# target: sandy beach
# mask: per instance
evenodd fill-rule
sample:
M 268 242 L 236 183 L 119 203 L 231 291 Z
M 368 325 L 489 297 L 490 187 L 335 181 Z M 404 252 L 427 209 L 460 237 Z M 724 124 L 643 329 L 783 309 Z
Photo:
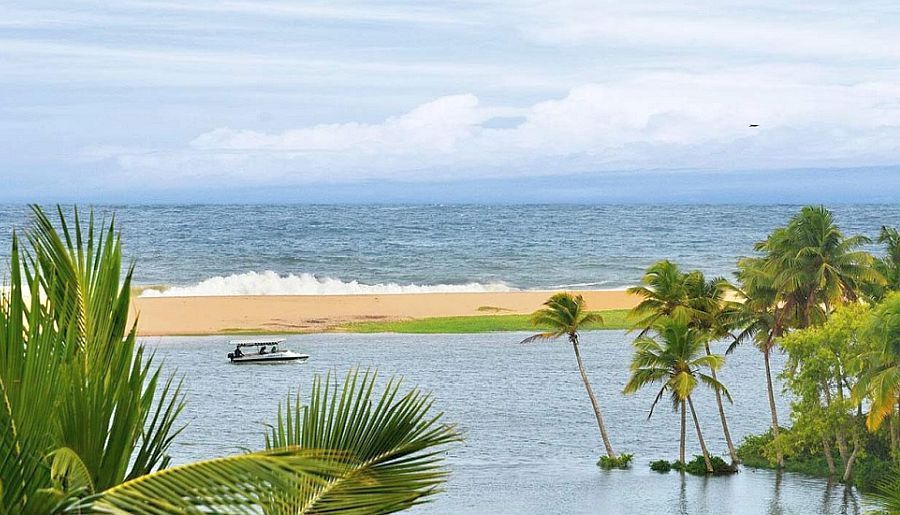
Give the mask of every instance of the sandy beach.
M 188 335 L 246 332 L 313 332 L 326 331 L 347 323 L 380 320 L 418 319 L 431 317 L 530 313 L 539 307 L 552 292 L 528 291 L 524 292 L 480 293 L 429 293 L 373 295 L 336 295 L 180 297 L 135 297 L 132 301 L 132 317 L 139 316 L 138 331 L 141 336 Z M 638 302 L 637 298 L 622 291 L 594 291 L 578 292 L 584 295 L 590 310 L 630 309 Z

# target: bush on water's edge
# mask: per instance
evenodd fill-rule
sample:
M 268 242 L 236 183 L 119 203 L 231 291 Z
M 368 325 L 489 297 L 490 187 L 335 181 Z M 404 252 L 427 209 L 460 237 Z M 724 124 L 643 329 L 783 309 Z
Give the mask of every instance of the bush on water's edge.
M 670 462 L 666 460 L 657 460 L 650 463 L 650 469 L 657 472 L 664 473 L 671 471 L 672 466 Z
M 729 464 L 719 456 L 710 456 L 713 468 L 713 473 L 707 472 L 705 458 L 701 455 L 696 455 L 692 460 L 683 465 L 678 461 L 669 462 L 665 460 L 657 460 L 650 463 L 650 469 L 657 472 L 664 473 L 674 470 L 682 472 L 686 472 L 693 475 L 730 475 L 738 472 L 738 468 Z
M 856 459 L 849 484 L 865 492 L 875 491 L 879 483 L 892 479 L 895 469 L 886 449 L 882 449 L 877 439 L 870 437 L 866 450 Z M 758 435 L 750 435 L 738 446 L 737 453 L 745 467 L 776 470 L 776 463 L 766 455 L 766 447 L 772 444 L 773 439 L 771 431 Z M 827 478 L 831 476 L 826 460 L 822 452 L 812 454 L 806 450 L 785 456 L 783 470 L 818 477 Z M 832 457 L 837 470 L 834 479 L 839 480 L 843 472 L 839 452 L 835 448 Z M 791 429 L 782 429 L 784 433 Z
M 622 454 L 617 457 L 611 458 L 607 456 L 603 456 L 598 460 L 597 465 L 606 470 L 617 469 L 626 469 L 630 467 L 630 463 L 633 458 L 633 454 Z
M 530 320 L 530 315 L 518 314 L 487 314 L 483 315 L 440 317 L 394 321 L 371 321 L 351 323 L 335 327 L 332 331 L 354 333 L 381 333 L 448 334 L 476 333 L 506 331 L 533 331 L 535 327 Z M 626 319 L 629 310 L 623 309 L 598 311 L 603 318 L 603 324 L 586 324 L 583 330 L 619 330 L 631 328 Z

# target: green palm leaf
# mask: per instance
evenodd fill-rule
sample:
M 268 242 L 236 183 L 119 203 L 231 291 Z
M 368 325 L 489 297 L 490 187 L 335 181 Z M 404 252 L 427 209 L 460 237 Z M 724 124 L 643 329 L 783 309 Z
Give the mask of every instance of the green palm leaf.
M 454 428 L 440 422 L 442 414 L 430 415 L 432 397 L 414 389 L 402 394 L 400 380 L 391 379 L 386 383 L 379 399 L 375 400 L 376 374 L 351 370 L 340 387 L 318 376 L 314 380 L 309 403 L 303 406 L 298 396 L 287 402 L 279 412 L 278 422 L 266 437 L 266 448 L 290 446 L 315 449 L 329 449 L 341 453 L 341 459 L 334 464 L 339 474 L 324 484 L 313 484 L 301 492 L 274 496 L 270 505 L 266 506 L 266 513 L 321 513 L 339 511 L 343 513 L 388 513 L 402 510 L 427 501 L 437 492 L 448 475 L 442 464 L 445 446 L 460 439 Z

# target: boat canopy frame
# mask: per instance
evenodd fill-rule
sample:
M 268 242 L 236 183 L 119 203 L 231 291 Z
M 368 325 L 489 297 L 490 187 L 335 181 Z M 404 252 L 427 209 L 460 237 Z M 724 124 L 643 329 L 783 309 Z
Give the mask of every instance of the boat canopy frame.
M 274 345 L 278 345 L 284 342 L 286 340 L 282 338 L 280 339 L 264 339 L 242 340 L 233 340 L 229 342 L 230 345 L 234 345 L 238 348 L 247 347 L 257 347 Z

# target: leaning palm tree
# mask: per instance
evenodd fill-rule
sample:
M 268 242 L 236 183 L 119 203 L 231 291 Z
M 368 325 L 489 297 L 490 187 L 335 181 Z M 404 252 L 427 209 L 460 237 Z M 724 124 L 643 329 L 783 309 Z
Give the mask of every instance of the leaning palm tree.
M 715 391 L 721 392 L 731 402 L 731 396 L 723 384 L 702 371 L 707 368 L 714 370 L 720 368 L 724 362 L 724 358 L 719 355 L 705 353 L 704 349 L 705 335 L 681 321 L 667 318 L 660 318 L 655 328 L 659 335 L 658 339 L 648 336 L 638 337 L 634 343 L 636 350 L 631 366 L 632 373 L 624 389 L 624 393 L 630 394 L 652 384 L 662 384 L 652 404 L 648 418 L 652 416 L 654 409 L 664 394 L 669 393 L 675 410 L 680 410 L 681 418 L 680 445 L 679 461 L 685 465 L 686 407 L 690 408 L 691 413 L 708 472 L 714 471 L 691 397 L 697 386 L 701 382 Z
M 628 289 L 629 293 L 643 297 L 642 301 L 629 312 L 629 317 L 635 320 L 633 330 L 640 329 L 639 337 L 647 334 L 661 318 L 667 317 L 677 319 L 709 336 L 705 345 L 706 353 L 711 354 L 709 341 L 729 336 L 730 325 L 733 320 L 734 302 L 726 301 L 726 293 L 733 288 L 725 278 L 706 279 L 703 273 L 697 270 L 684 273 L 673 263 L 665 259 L 650 266 L 642 279 L 642 284 Z M 721 395 L 717 390 L 716 397 L 719 416 L 729 453 L 733 463 L 737 463 L 739 459 L 730 432 Z M 712 378 L 716 379 L 716 371 L 711 369 Z
M 373 409 L 373 382 L 363 378 L 364 389 L 354 389 L 355 376 L 346 381 L 341 395 L 353 408 L 317 426 L 310 431 L 325 431 L 344 442 L 374 437 L 365 459 L 346 446 L 329 449 L 311 445 L 313 436 L 300 444 L 271 445 L 268 449 L 169 468 L 168 449 L 181 430 L 176 420 L 185 405 L 179 381 L 165 376 L 136 340 L 135 325 L 128 326 L 131 268 L 122 277 L 121 244 L 112 223 L 95 230 L 92 216 L 85 231 L 77 214 L 71 227 L 61 211 L 55 224 L 36 206 L 27 253 L 20 250 L 18 236 L 13 236 L 7 287 L 0 299 L 0 513 L 235 513 L 282 513 L 283 504 L 272 502 L 273 491 L 299 501 L 292 513 L 330 512 L 393 512 L 424 501 L 436 493 L 444 474 L 437 450 L 457 438 L 454 430 L 429 414 L 430 400 L 414 392 L 400 398 L 396 386 L 389 386 Z M 310 406 L 336 403 L 337 392 L 313 395 Z
M 549 328 L 548 330 L 525 339 L 520 343 L 527 343 L 543 339 L 555 339 L 566 335 L 573 348 L 581 377 L 591 402 L 605 449 L 610 459 L 617 459 L 610 442 L 599 404 L 589 381 L 580 352 L 578 331 L 588 323 L 602 323 L 602 318 L 598 313 L 587 311 L 585 302 L 582 295 L 575 295 L 565 292 L 554 294 L 544 304 L 545 308 L 539 310 L 531 315 L 531 322 L 536 326 Z

